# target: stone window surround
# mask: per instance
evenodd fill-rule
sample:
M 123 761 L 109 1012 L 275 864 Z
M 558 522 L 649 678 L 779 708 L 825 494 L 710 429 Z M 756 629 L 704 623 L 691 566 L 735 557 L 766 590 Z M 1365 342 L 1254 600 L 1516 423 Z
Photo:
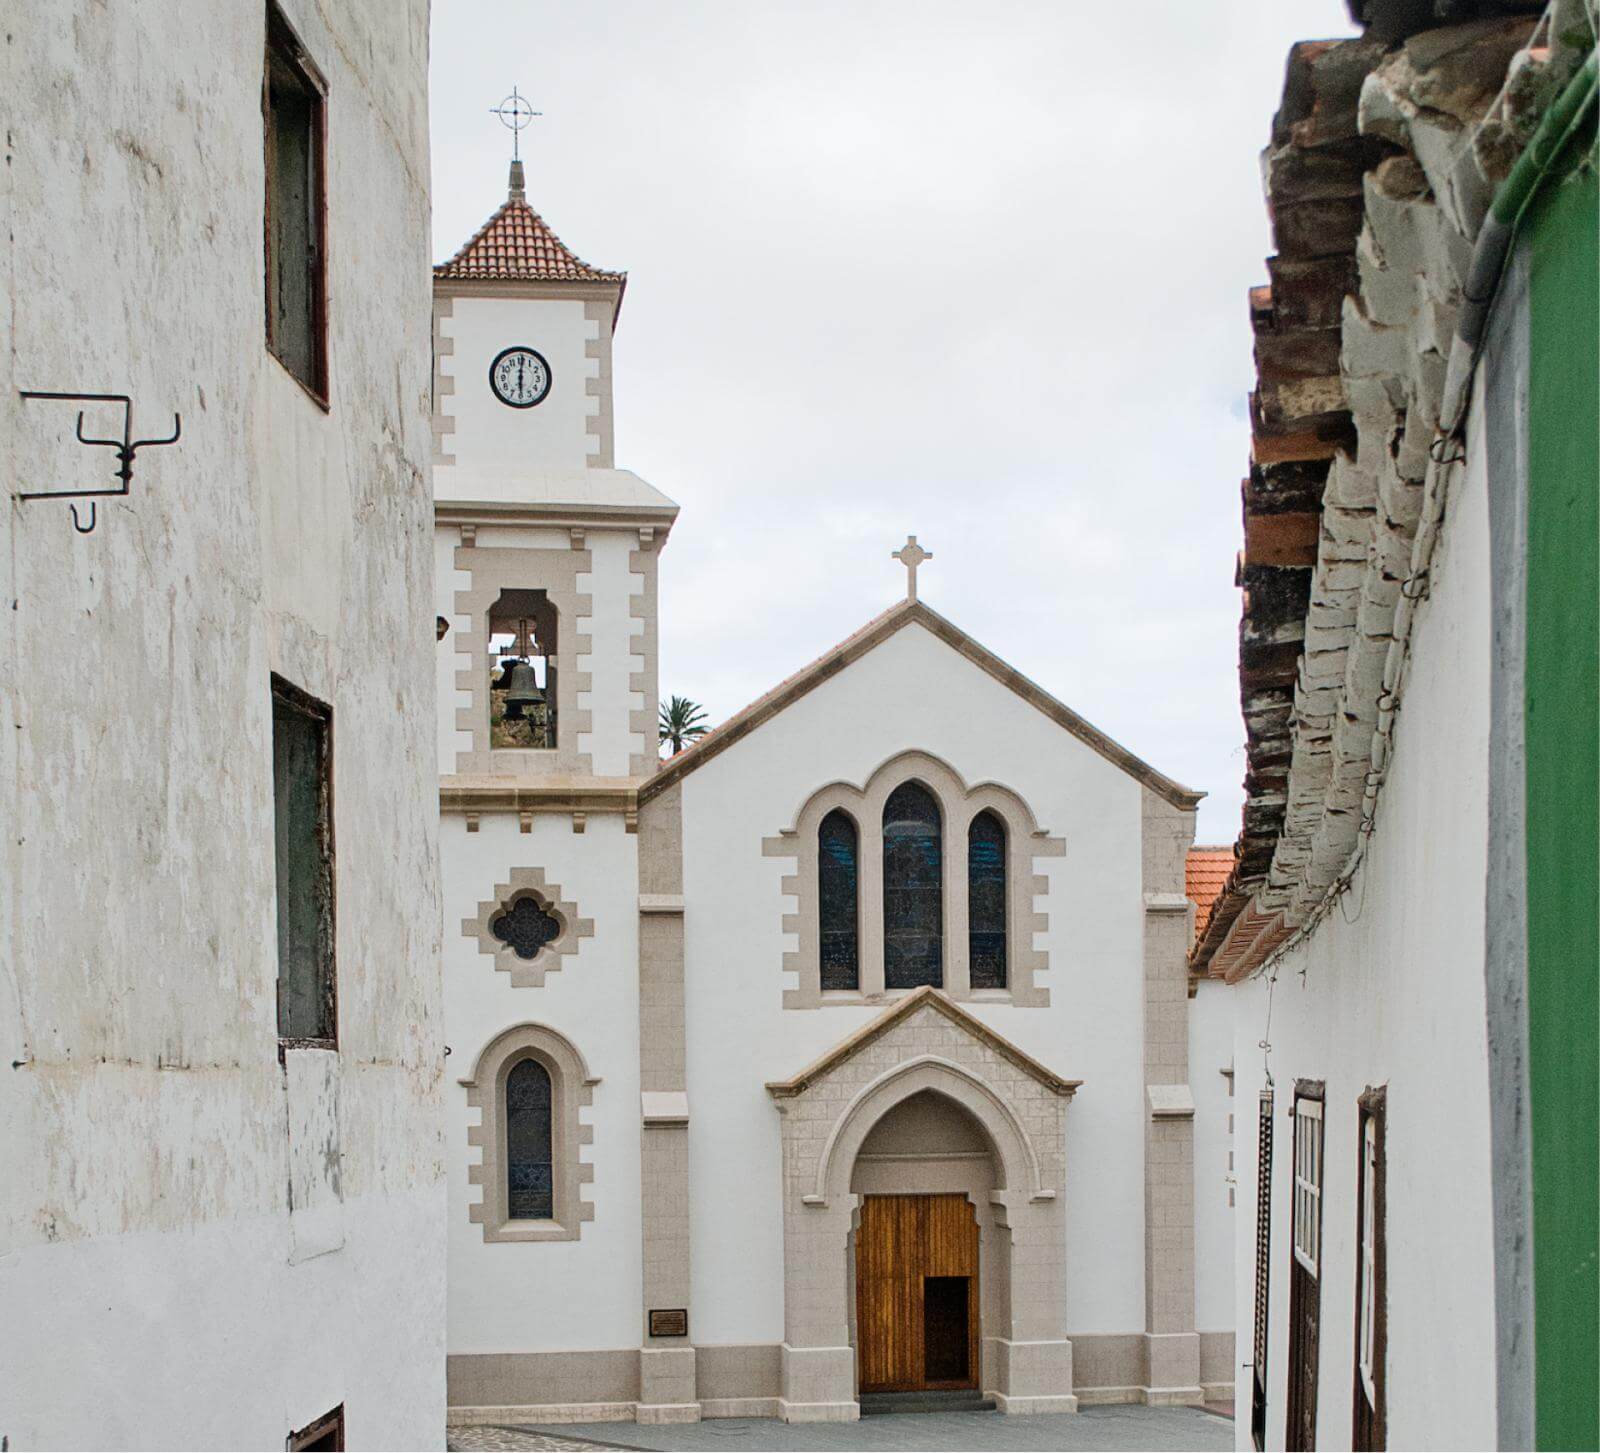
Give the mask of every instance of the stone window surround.
M 485 1242 L 578 1241 L 582 1223 L 594 1219 L 594 1203 L 581 1197 L 580 1186 L 593 1182 L 593 1165 L 581 1159 L 581 1147 L 593 1143 L 593 1126 L 580 1122 L 580 1111 L 592 1105 L 592 1092 L 599 1079 L 590 1075 L 580 1052 L 562 1035 L 549 1027 L 529 1022 L 517 1025 L 496 1036 L 480 1053 L 471 1076 L 458 1082 L 467 1090 L 467 1106 L 481 1110 L 480 1125 L 468 1127 L 468 1144 L 481 1150 L 480 1163 L 468 1166 L 468 1182 L 482 1189 L 481 1201 L 469 1206 L 469 1221 L 482 1227 Z M 527 1059 L 537 1059 L 550 1074 L 552 1087 L 552 1198 L 554 1215 L 551 1221 L 515 1221 L 508 1218 L 505 1137 L 505 1084 L 513 1068 Z
M 797 899 L 797 912 L 783 914 L 782 931 L 797 936 L 798 947 L 784 953 L 783 968 L 797 975 L 797 986 L 783 990 L 786 1010 L 886 1003 L 913 991 L 887 989 L 884 985 L 882 812 L 889 794 L 904 781 L 916 780 L 936 797 L 943 820 L 944 991 L 951 999 L 1005 1002 L 1021 1007 L 1048 1007 L 1051 992 L 1034 978 L 1049 968 L 1048 953 L 1035 947 L 1035 935 L 1048 930 L 1049 914 L 1035 911 L 1035 897 L 1048 892 L 1048 878 L 1034 873 L 1034 858 L 1064 856 L 1066 841 L 1043 832 L 1025 801 L 1013 790 L 989 781 L 969 787 L 953 767 L 931 754 L 915 750 L 898 753 L 873 771 L 862 788 L 836 781 L 816 791 L 801 808 L 792 826 L 763 841 L 763 855 L 795 859 L 796 871 L 782 879 L 780 891 Z M 824 817 L 839 808 L 853 819 L 858 831 L 858 990 L 821 989 L 817 832 Z M 967 826 L 984 809 L 992 810 L 1005 826 L 1007 843 L 1007 988 L 973 991 L 969 982 L 967 881 Z
M 477 527 L 463 527 L 463 544 L 454 551 L 454 567 L 470 576 L 470 587 L 455 594 L 454 614 L 468 618 L 456 637 L 456 652 L 467 656 L 467 666 L 456 674 L 456 689 L 468 693 L 468 703 L 456 712 L 456 729 L 470 735 L 470 749 L 456 754 L 455 773 L 535 777 L 553 773 L 588 775 L 593 771 L 590 753 L 578 751 L 579 736 L 592 732 L 592 711 L 578 708 L 578 696 L 592 691 L 592 673 L 578 671 L 578 658 L 592 653 L 592 639 L 577 628 L 592 617 L 592 595 L 577 590 L 577 578 L 591 572 L 592 554 L 582 543 L 585 532 L 574 529 L 569 549 L 547 549 L 479 544 Z M 504 590 L 543 590 L 557 613 L 556 690 L 557 745 L 554 749 L 494 748 L 490 747 L 489 704 L 488 614 Z
M 464 936 L 478 939 L 480 950 L 494 958 L 496 971 L 508 972 L 512 988 L 541 987 L 547 973 L 559 971 L 563 957 L 577 953 L 582 939 L 594 936 L 594 920 L 579 917 L 576 904 L 562 899 L 560 885 L 548 882 L 541 868 L 513 868 L 507 882 L 497 884 L 490 899 L 479 902 L 476 916 L 461 920 Z M 492 922 L 518 900 L 530 897 L 558 921 L 562 930 L 530 960 L 521 958 L 512 946 L 493 934 Z

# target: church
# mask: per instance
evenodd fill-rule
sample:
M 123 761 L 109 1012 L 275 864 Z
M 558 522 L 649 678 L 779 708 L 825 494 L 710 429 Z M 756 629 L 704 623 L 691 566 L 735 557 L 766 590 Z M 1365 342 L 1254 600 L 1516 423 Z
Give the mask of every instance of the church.
M 1200 795 L 1146 764 L 919 599 L 918 570 L 931 556 L 913 537 L 899 551 L 905 596 L 682 753 L 658 760 L 658 575 L 679 507 L 615 459 L 611 351 L 628 278 L 581 261 L 530 206 L 519 161 L 504 204 L 434 275 L 434 489 L 448 1186 L 448 1382 L 451 1422 L 684 1421 L 731 1415 L 842 1422 L 884 1393 L 964 1392 L 1011 1414 L 1070 1411 L 1087 1402 L 1197 1403 L 1233 1390 L 1230 1046 L 1224 988 L 1192 978 L 1185 864 Z

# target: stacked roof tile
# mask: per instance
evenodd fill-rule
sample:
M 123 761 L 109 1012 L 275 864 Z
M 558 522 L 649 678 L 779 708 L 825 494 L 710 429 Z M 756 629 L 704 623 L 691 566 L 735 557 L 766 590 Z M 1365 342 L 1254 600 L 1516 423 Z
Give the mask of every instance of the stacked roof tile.
M 516 188 L 509 198 L 450 260 L 434 267 L 436 277 L 459 279 L 623 283 L 627 275 L 592 267 L 574 254 L 522 197 Z
M 1196 906 L 1195 932 L 1197 937 L 1204 933 L 1214 903 L 1222 891 L 1235 862 L 1234 848 L 1230 845 L 1218 846 L 1197 846 L 1189 850 L 1186 861 L 1186 895 Z

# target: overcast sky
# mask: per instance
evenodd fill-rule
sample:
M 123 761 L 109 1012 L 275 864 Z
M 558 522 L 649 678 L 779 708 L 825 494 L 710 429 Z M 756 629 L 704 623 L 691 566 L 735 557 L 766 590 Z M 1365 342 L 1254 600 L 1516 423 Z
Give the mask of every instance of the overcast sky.
M 1269 239 L 1257 167 L 1293 40 L 1352 33 L 1343 0 L 1158 0 L 1145 6 L 1066 0 L 434 0 L 432 98 L 435 257 L 448 257 L 504 199 L 510 136 L 488 112 L 516 83 L 543 114 L 523 136 L 530 202 L 581 258 L 630 275 L 615 346 L 616 457 L 683 507 L 661 564 L 662 685 L 726 717 L 902 596 L 905 576 L 888 554 L 912 531 L 935 558 L 919 572 L 925 601 L 1158 769 L 1210 794 L 1200 811 L 1200 841 L 1231 842 L 1238 830 L 1243 760 L 1235 655 L 1239 601 L 1233 582 L 1251 367 L 1246 288 L 1262 280 Z

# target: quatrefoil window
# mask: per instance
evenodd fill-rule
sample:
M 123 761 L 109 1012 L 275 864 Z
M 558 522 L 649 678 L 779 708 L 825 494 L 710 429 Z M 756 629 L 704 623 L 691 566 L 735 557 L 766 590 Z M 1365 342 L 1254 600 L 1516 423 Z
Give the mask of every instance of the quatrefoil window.
M 477 941 L 480 951 L 492 957 L 497 970 L 509 973 L 512 988 L 541 987 L 546 974 L 560 970 L 564 961 L 579 952 L 581 941 L 594 936 L 594 920 L 580 916 L 578 904 L 564 899 L 560 885 L 550 882 L 542 869 L 535 867 L 512 868 L 508 881 L 496 884 L 492 897 L 478 902 L 475 916 L 462 920 L 462 934 Z
M 560 936 L 563 927 L 560 920 L 534 897 L 525 896 L 518 899 L 506 910 L 492 920 L 490 929 L 494 936 L 512 949 L 520 959 L 527 961 L 535 959 L 543 948 Z

